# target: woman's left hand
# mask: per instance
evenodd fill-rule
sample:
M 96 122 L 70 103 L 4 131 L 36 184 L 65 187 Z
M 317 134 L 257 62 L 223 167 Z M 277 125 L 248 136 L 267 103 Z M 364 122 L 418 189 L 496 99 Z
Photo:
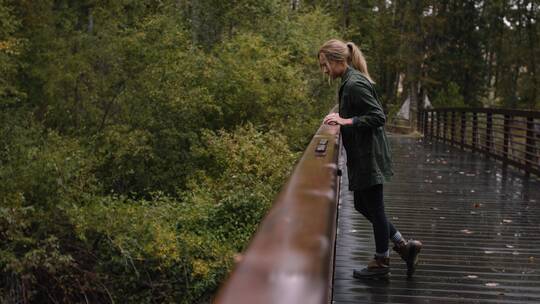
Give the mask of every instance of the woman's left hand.
M 332 114 L 328 114 L 324 119 L 324 124 L 333 125 L 348 125 L 352 124 L 352 119 L 349 119 L 341 118 L 338 113 L 330 113 Z

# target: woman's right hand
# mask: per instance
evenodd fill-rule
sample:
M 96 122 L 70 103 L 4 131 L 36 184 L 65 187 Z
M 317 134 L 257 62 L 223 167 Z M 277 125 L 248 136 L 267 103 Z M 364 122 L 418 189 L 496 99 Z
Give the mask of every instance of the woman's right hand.
M 338 113 L 331 113 L 326 116 L 323 121 L 325 123 L 323 124 L 334 125 L 348 125 L 352 124 L 352 119 L 349 119 L 341 118 Z

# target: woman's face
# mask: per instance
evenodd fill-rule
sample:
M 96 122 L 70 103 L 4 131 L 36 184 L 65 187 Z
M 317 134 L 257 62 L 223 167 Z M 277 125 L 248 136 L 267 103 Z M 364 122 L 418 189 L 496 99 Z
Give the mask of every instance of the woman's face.
M 328 61 L 325 56 L 321 53 L 319 56 L 319 61 L 320 67 L 324 73 L 328 75 L 333 79 L 340 77 L 343 72 L 340 68 L 341 66 L 339 62 L 332 61 Z

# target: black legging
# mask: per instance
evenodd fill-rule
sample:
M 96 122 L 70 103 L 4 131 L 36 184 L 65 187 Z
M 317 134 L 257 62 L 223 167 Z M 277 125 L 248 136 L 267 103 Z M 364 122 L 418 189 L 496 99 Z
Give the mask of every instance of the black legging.
M 386 253 L 388 249 L 388 240 L 390 236 L 394 236 L 397 231 L 391 222 L 387 220 L 384 208 L 383 195 L 383 184 L 378 184 L 360 191 L 354 191 L 354 208 L 372 223 L 376 246 L 376 253 L 381 254 Z

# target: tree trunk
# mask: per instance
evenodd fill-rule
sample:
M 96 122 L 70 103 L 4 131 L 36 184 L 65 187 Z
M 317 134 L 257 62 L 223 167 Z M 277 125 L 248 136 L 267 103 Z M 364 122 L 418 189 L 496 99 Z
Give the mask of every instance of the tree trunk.
M 411 127 L 415 127 L 417 124 L 417 117 L 418 111 L 421 107 L 420 100 L 418 92 L 421 68 L 421 62 L 423 61 L 422 40 L 423 35 L 421 27 L 422 5 L 423 4 L 418 1 L 413 4 L 409 4 L 406 12 L 410 15 L 406 19 L 407 24 L 406 27 L 408 29 L 406 34 L 409 39 L 407 39 L 407 79 L 407 84 L 410 101 L 410 123 Z
M 199 40 L 200 42 L 199 36 L 199 32 L 201 25 L 200 16 L 199 1 L 192 1 L 191 4 L 190 8 L 191 18 L 191 28 L 192 40 L 194 44 L 198 44 Z
M 534 15 L 536 11 L 536 1 L 530 2 L 531 8 L 527 13 L 527 32 L 529 45 L 529 49 L 530 55 L 528 56 L 529 60 L 529 69 L 528 69 L 532 79 L 532 85 L 530 98 L 528 106 L 530 109 L 534 109 L 536 105 L 537 95 L 537 88 L 539 84 L 537 75 L 536 70 L 536 51 L 537 26 L 534 22 Z
M 89 8 L 88 11 L 88 21 L 87 32 L 91 34 L 93 32 L 94 24 L 94 20 L 92 10 L 92 8 Z
M 291 0 L 291 7 L 293 11 L 295 11 L 299 9 L 300 7 L 300 0 Z
M 350 22 L 350 18 L 349 14 L 350 10 L 350 0 L 343 0 L 343 21 L 344 31 L 345 31 L 349 28 Z

